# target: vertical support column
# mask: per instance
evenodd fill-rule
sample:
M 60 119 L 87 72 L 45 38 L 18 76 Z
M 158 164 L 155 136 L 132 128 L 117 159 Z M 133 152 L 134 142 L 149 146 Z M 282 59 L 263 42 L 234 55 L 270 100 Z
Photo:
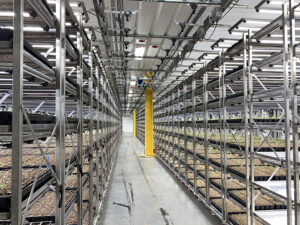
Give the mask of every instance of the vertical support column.
M 89 56 L 90 76 L 88 80 L 89 82 L 89 98 L 90 96 L 89 103 L 89 131 L 89 224 L 92 225 L 93 221 L 93 196 L 94 190 L 93 177 L 94 173 L 93 168 L 93 153 L 95 149 L 94 150 L 93 131 L 94 124 L 93 111 L 93 101 L 94 97 L 93 82 L 93 66 L 92 47 L 92 43 L 90 40 L 89 47 Z
M 283 27 L 283 58 L 284 80 L 284 97 L 285 105 L 284 110 L 285 120 L 284 125 L 285 123 L 285 145 L 286 167 L 286 177 L 287 211 L 287 225 L 291 225 L 293 223 L 292 220 L 292 210 L 291 187 L 291 173 L 290 152 L 291 148 L 290 143 L 290 100 L 289 91 L 290 93 L 289 84 L 289 59 L 288 26 L 288 16 L 287 7 L 284 3 L 282 7 L 283 13 L 282 21 Z M 297 145 L 295 146 L 298 146 L 298 142 Z
M 100 139 L 99 131 L 100 127 L 100 105 L 99 100 L 100 102 L 99 95 L 99 68 L 97 64 L 95 68 L 96 82 L 96 88 L 95 92 L 96 96 L 96 138 L 96 149 L 95 147 L 96 155 L 96 213 L 98 214 L 100 210 L 99 208 L 100 204 L 100 196 L 99 198 L 100 193 L 103 194 L 103 190 L 101 185 L 100 187 L 99 177 L 100 179 L 100 170 L 99 159 Z M 101 172 L 101 178 L 103 174 Z
M 136 109 L 134 109 L 133 112 L 133 136 L 136 137 Z
M 168 163 L 170 166 L 170 156 L 171 158 L 170 150 L 170 146 L 171 148 L 170 143 L 170 108 L 169 110 L 170 106 L 170 96 L 168 93 L 167 98 L 167 127 L 168 131 L 167 133 L 167 137 L 168 143 L 167 141 L 167 146 L 168 152 L 167 150 L 168 156 Z
M 172 158 L 173 156 L 172 161 L 172 165 L 174 168 L 175 160 L 175 128 L 174 130 L 175 124 L 175 94 L 173 91 L 172 96 Z
M 298 136 L 298 124 L 297 120 L 298 116 L 297 95 L 297 86 L 296 73 L 297 75 L 296 66 L 297 59 L 296 50 L 296 39 L 295 30 L 296 26 L 295 21 L 295 0 L 289 0 L 290 34 L 290 48 L 291 72 L 290 70 L 291 77 L 292 99 L 292 121 L 293 143 L 293 158 L 294 166 L 293 164 L 294 170 L 294 191 L 295 225 L 300 225 L 300 190 L 299 179 L 300 173 L 298 163 L 299 165 Z
M 177 101 L 177 123 L 178 121 L 177 130 L 177 145 L 179 150 L 180 148 L 180 142 L 181 134 L 180 136 L 181 128 L 180 113 L 180 107 L 181 109 L 180 104 L 180 86 L 178 86 Z M 175 162 L 173 165 L 173 169 L 175 169 Z M 175 155 L 174 156 L 175 158 Z
M 11 225 L 17 225 L 21 224 L 22 210 L 22 163 L 23 123 L 23 115 L 21 107 L 23 103 L 23 48 L 24 44 L 23 35 L 23 22 L 24 0 L 13 0 L 14 14 L 14 18 L 13 25 L 14 23 L 13 48 L 13 88 L 12 86 L 13 96 L 12 129 L 12 178 L 11 182 L 12 191 L 11 206 L 13 210 L 11 210 Z
M 147 88 L 145 92 L 145 155 L 148 156 L 154 156 L 153 147 L 153 92 L 152 88 Z
M 250 137 L 249 135 L 250 161 L 250 191 L 250 196 L 251 208 L 250 212 L 251 222 L 250 220 L 251 225 L 255 225 L 255 215 L 254 217 L 255 209 L 255 200 L 254 179 L 254 121 L 253 100 L 253 84 L 252 63 L 252 32 L 250 29 L 248 32 L 248 62 L 248 82 L 249 92 L 248 96 L 249 108 L 249 129 Z
M 83 68 L 82 48 L 83 50 L 82 43 L 82 16 L 78 13 L 77 18 L 77 19 L 79 23 L 79 29 L 77 32 L 77 47 L 79 54 L 78 54 L 77 77 L 77 81 L 78 87 L 77 92 L 77 116 L 78 120 L 77 133 L 77 161 L 78 159 L 77 166 L 77 189 L 78 193 L 77 198 L 77 224 L 80 225 L 82 224 L 83 209 L 83 205 L 82 194 L 83 193 L 82 188 L 83 184 L 82 179 L 82 175 L 83 153 L 83 71 L 82 66 Z
M 192 78 L 192 107 L 193 123 L 192 127 L 193 131 L 193 156 L 194 180 L 194 190 L 196 193 L 197 189 L 197 168 L 196 161 L 197 163 L 196 148 L 196 109 L 195 111 L 196 105 L 196 94 L 195 96 L 196 88 L 196 81 L 195 74 Z
M 187 85 L 186 81 L 184 81 L 183 88 L 183 100 L 184 122 L 184 154 L 185 172 L 185 179 L 187 182 L 188 174 L 187 156 L 187 144 L 188 140 L 187 133 L 187 128 L 188 130 L 187 123 L 188 119 L 187 118 L 187 112 L 186 107 L 187 109 L 186 99 L 187 89 Z
M 220 141 L 221 163 L 221 168 L 222 190 L 222 219 L 224 224 L 227 224 L 228 220 L 227 189 L 227 176 L 226 149 L 226 102 L 225 104 L 226 98 L 226 87 L 225 80 L 226 66 L 224 62 L 224 56 L 223 52 L 219 54 L 220 59 L 219 70 L 219 84 L 220 114 Z
M 243 48 L 244 46 L 243 53 L 243 76 L 244 106 L 244 124 L 245 144 L 245 151 L 244 155 L 245 159 L 246 175 L 246 205 L 247 225 L 250 225 L 250 197 L 250 183 L 249 178 L 250 180 L 249 174 L 250 176 L 249 165 L 249 147 L 248 126 L 249 115 L 248 104 L 248 89 L 247 68 L 247 35 L 245 32 L 243 35 Z
M 65 41 L 66 37 L 65 20 L 65 14 L 66 4 L 65 0 L 57 0 L 56 3 L 56 43 L 56 115 L 56 120 L 58 120 L 58 126 L 56 132 L 56 165 L 55 169 L 56 175 L 60 184 L 56 183 L 56 205 L 55 224 L 60 225 L 64 224 L 65 216 L 65 64 L 66 52 Z
M 100 80 L 101 86 L 101 136 L 101 167 L 102 173 L 101 178 L 102 176 L 102 180 L 101 185 L 103 190 L 104 189 L 106 181 L 106 169 L 105 164 L 106 166 L 105 154 L 104 152 L 106 148 L 105 146 L 105 142 L 104 125 L 105 127 L 104 120 L 105 120 L 104 115 L 105 111 L 104 98 L 104 88 L 103 73 Z M 103 200 L 103 196 L 102 194 L 102 198 Z
M 207 87 L 208 79 L 208 75 L 206 71 L 206 64 L 205 66 L 205 72 L 203 78 L 203 95 L 204 115 L 204 142 L 205 162 L 205 181 L 206 193 L 209 193 L 210 180 L 209 177 L 209 157 L 208 138 L 208 94 Z M 206 205 L 208 206 L 210 203 L 210 198 L 209 194 L 206 194 Z

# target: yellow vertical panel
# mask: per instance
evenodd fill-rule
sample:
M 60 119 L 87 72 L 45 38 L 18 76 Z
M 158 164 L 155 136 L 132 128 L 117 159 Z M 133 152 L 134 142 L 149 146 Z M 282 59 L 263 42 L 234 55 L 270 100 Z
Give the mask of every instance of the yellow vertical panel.
M 145 92 L 145 155 L 148 156 L 154 156 L 153 147 L 153 92 L 152 88 L 148 88 Z
M 136 111 L 134 108 L 133 113 L 133 135 L 135 138 L 136 134 Z

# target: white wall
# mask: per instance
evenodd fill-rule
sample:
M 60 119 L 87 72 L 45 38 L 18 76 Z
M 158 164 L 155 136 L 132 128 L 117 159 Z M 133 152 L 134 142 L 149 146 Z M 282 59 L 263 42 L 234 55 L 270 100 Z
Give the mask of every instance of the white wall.
M 123 116 L 123 125 L 122 123 L 123 127 L 122 125 L 123 129 L 123 132 L 128 132 L 133 133 L 133 116 Z

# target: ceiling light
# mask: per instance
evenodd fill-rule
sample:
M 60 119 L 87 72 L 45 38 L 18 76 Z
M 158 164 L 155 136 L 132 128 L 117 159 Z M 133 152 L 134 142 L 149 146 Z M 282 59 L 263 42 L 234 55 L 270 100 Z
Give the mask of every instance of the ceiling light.
M 12 11 L 0 11 L 0 16 L 7 17 L 13 17 L 14 16 L 14 12 Z M 26 12 L 23 12 L 23 16 L 26 17 L 30 17 L 30 13 Z
M 41 32 L 45 30 L 41 27 L 23 27 L 23 30 L 27 32 Z M 13 30 L 13 26 L 0 26 L 0 28 L 5 29 L 9 29 Z
M 254 27 L 238 27 L 238 30 L 249 31 L 247 30 L 257 31 L 261 29 L 262 28 Z
M 137 81 L 130 81 L 130 85 L 135 86 L 136 82 Z
M 79 7 L 79 3 L 77 2 L 73 2 L 69 3 L 71 7 Z
M 254 24 L 259 25 L 257 24 L 266 25 L 270 23 L 268 21 L 264 21 L 250 20 L 246 20 L 246 24 Z
M 259 9 L 259 11 L 257 12 L 261 13 L 276 14 L 281 14 L 283 13 L 282 10 L 277 9 L 279 10 L 273 9 Z M 295 15 L 298 16 L 300 15 L 300 12 L 299 11 L 295 11 Z
M 24 31 L 35 32 L 41 32 L 45 30 L 41 27 L 24 27 Z
M 232 32 L 231 35 L 238 36 L 242 36 L 243 34 L 243 32 Z
M 135 56 L 140 57 L 142 57 L 144 55 L 145 47 L 137 47 L 135 50 Z
M 55 46 L 48 44 L 35 44 L 33 45 L 32 46 L 32 47 L 37 48 L 52 48 Z
M 279 52 L 282 50 L 278 49 L 273 49 L 269 50 L 265 49 L 254 49 L 251 51 L 256 52 Z
M 270 44 L 281 44 L 284 42 L 281 40 L 262 40 L 259 42 L 263 43 Z

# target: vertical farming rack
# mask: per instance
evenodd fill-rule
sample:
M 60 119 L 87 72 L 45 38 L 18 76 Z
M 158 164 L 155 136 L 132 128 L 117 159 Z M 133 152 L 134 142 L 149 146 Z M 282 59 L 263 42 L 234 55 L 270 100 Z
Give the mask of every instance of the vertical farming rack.
M 67 0 L 48 1 L 14 0 L 5 0 L 1 3 L 0 30 L 0 72 L 1 112 L 0 121 L 1 125 L 0 136 L 0 223 L 17 225 L 24 224 L 91 224 L 96 220 L 102 205 L 110 172 L 113 165 L 121 130 L 121 112 L 107 77 L 105 69 L 101 61 L 99 48 L 94 45 L 95 37 L 93 28 L 85 28 L 84 23 L 90 19 L 82 1 L 70 4 Z
M 296 14 L 300 5 L 295 5 L 293 0 L 279 8 L 278 17 L 273 20 L 257 20 L 253 23 L 247 23 L 247 19 L 242 18 L 228 32 L 241 32 L 242 39 L 220 39 L 211 46 L 215 53 L 208 52 L 199 57 L 200 68 L 191 76 L 172 89 L 164 92 L 157 97 L 154 103 L 154 128 L 155 146 L 157 150 L 157 157 L 208 208 L 221 219 L 223 224 L 300 224 L 299 191 L 299 146 L 298 142 L 299 124 L 299 77 L 296 64 L 299 60 L 299 39 L 296 35 L 300 24 Z M 263 1 L 257 7 L 258 12 L 267 1 Z M 242 25 L 247 27 L 243 30 L 238 29 Z
M 140 104 L 139 107 L 136 112 L 136 136 L 144 145 L 145 143 L 145 108 L 144 104 Z

